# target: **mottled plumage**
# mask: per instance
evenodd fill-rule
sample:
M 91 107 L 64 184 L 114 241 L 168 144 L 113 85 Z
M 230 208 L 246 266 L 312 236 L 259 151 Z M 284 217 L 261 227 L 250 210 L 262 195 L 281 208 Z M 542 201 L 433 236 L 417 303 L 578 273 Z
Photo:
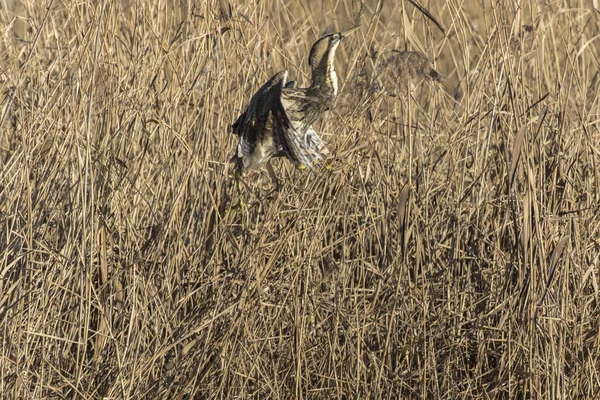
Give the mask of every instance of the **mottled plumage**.
M 287 82 L 287 71 L 282 71 L 276 74 L 255 93 L 246 109 L 232 126 L 232 131 L 240 137 L 236 154 L 232 159 L 240 173 L 259 167 L 273 157 L 285 156 L 296 165 L 310 168 L 327 154 L 327 148 L 311 125 L 333 104 L 337 91 L 337 78 L 334 67 L 335 51 L 343 37 L 359 28 L 355 27 L 347 31 L 324 36 L 313 45 L 309 57 L 309 62 L 312 72 L 312 85 L 307 88 L 295 88 L 295 82 Z
M 284 135 L 290 131 L 291 124 L 281 103 L 281 95 L 287 79 L 287 71 L 281 71 L 275 75 L 254 94 L 246 110 L 238 118 L 232 126 L 232 131 L 240 137 L 236 154 L 232 159 L 239 171 L 243 172 L 249 169 L 257 167 L 272 157 L 282 153 L 290 152 Z

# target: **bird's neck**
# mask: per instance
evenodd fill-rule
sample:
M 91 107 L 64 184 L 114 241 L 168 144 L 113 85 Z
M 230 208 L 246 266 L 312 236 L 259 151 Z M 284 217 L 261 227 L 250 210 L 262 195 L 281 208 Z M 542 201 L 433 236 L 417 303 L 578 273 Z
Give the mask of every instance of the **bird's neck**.
M 329 97 L 336 97 L 338 90 L 337 75 L 334 66 L 333 60 L 327 60 L 312 71 L 312 82 L 310 90 L 314 95 Z

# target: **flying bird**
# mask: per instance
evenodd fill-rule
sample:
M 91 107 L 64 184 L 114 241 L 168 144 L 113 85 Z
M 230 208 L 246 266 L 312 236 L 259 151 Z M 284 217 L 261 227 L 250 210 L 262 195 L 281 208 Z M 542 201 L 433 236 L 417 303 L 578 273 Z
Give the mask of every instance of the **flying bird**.
M 309 64 L 312 74 L 312 84 L 307 88 L 295 88 L 295 81 L 288 82 L 288 72 L 284 70 L 271 77 L 253 96 L 247 108 L 231 126 L 232 132 L 240 137 L 236 153 L 230 161 L 234 164 L 238 176 L 249 170 L 258 168 L 274 157 L 285 157 L 300 168 L 306 167 L 311 168 L 328 153 L 324 143 L 312 126 L 321 115 L 332 106 L 338 91 L 337 77 L 334 65 L 335 53 L 340 43 L 346 36 L 360 28 L 356 26 L 345 31 L 323 36 L 313 44 L 309 56 Z

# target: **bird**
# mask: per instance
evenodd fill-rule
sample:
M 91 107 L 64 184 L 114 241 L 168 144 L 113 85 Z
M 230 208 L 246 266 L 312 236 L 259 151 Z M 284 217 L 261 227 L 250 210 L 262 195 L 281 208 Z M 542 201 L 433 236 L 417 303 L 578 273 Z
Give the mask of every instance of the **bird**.
M 335 69 L 335 53 L 341 41 L 351 33 L 358 30 L 361 26 L 355 26 L 347 30 L 323 36 L 314 43 L 309 54 L 308 62 L 311 69 L 311 85 L 306 88 L 296 88 L 294 81 L 288 81 L 288 73 L 285 69 L 275 74 L 254 94 L 245 110 L 231 126 L 232 132 L 239 137 L 235 154 L 230 161 L 235 165 L 236 177 L 250 170 L 259 168 L 266 163 L 272 179 L 274 174 L 268 162 L 272 157 L 285 157 L 298 167 L 313 169 L 313 165 L 321 161 L 328 152 L 324 142 L 311 125 L 326 111 L 332 107 L 338 91 L 337 75 Z

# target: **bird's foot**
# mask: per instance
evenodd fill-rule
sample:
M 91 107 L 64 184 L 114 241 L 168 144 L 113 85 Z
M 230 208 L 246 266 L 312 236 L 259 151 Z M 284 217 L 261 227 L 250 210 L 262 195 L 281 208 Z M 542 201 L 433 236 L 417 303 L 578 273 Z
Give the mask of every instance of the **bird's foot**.
M 269 175 L 272 181 L 275 186 L 275 190 L 278 191 L 279 191 L 280 187 L 279 179 L 278 179 L 276 174 L 272 166 L 270 161 L 268 161 L 266 165 L 266 168 Z

